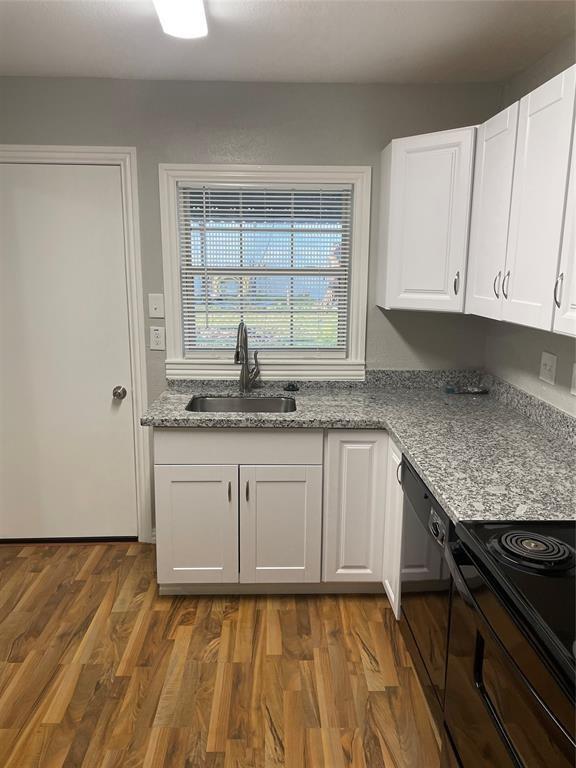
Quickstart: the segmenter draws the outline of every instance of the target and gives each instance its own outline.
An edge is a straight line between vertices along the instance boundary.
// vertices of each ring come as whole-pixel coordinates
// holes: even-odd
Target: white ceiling
[[[297,82],[449,82],[502,80],[534,62],[574,30],[574,2],[551,0],[206,0],[209,36],[199,40],[180,40],[163,35],[151,1],[131,0],[0,0],[0,75],[80,76],[126,78]]]

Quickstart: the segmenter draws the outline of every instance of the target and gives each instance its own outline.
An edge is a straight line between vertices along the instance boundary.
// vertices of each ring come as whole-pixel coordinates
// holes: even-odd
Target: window
[[[363,378],[367,271],[370,170],[363,168],[303,168],[195,166],[161,166],[162,218],[168,349],[167,375],[232,378],[238,373],[232,361],[238,323],[243,319],[248,328],[250,349],[259,349],[263,377]]]

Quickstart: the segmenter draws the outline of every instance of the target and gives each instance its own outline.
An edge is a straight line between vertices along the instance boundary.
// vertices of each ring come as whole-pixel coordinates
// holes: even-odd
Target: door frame
[[[117,166],[120,170],[124,231],[124,247],[130,350],[131,384],[133,396],[133,433],[135,452],[135,478],[138,539],[144,542],[153,542],[151,494],[151,447],[149,430],[140,426],[140,415],[148,405],[147,389],[145,332],[140,237],[136,149],[132,147],[68,146],[50,145],[0,145],[0,163],[95,165]]]

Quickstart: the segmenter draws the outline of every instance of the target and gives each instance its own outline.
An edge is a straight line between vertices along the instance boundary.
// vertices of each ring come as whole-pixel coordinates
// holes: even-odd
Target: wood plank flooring
[[[158,597],[155,581],[153,546],[129,543],[48,545],[0,545],[0,765],[6,768],[41,766],[48,768],[242,768],[438,768],[438,745],[422,693],[387,601],[381,597]]]

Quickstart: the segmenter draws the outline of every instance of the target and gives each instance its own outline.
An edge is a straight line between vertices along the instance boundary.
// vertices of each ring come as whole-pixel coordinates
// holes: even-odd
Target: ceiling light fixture
[[[206,17],[203,0],[153,0],[154,6],[165,34],[176,37],[190,39],[204,37],[208,34]]]

